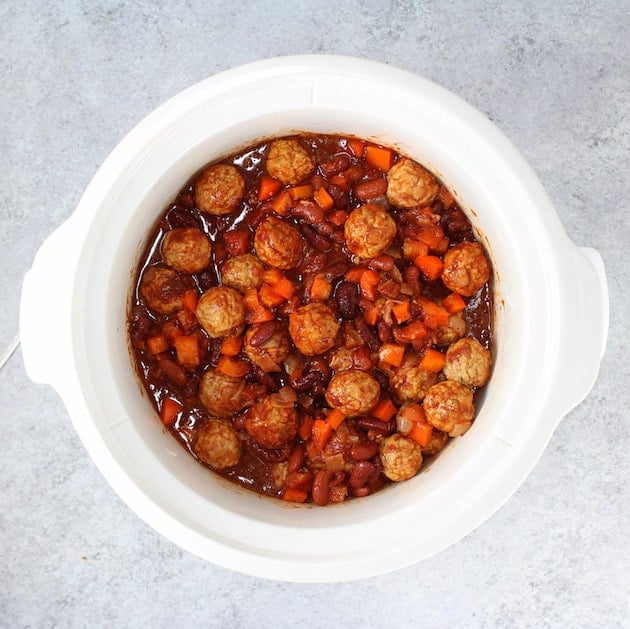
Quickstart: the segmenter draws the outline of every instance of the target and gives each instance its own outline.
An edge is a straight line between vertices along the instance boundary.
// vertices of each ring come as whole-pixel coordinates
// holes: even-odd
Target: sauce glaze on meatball
[[[202,210],[211,214],[220,216],[229,214],[237,209],[242,200],[245,187],[244,179],[236,167],[228,164],[216,164],[205,169],[198,178],[194,187],[194,196],[196,205]]]
[[[416,475],[421,468],[423,459],[421,447],[412,440],[400,434],[394,434],[381,441],[379,448],[380,458],[383,468],[383,473],[391,480],[398,482],[404,481],[409,479]]]
[[[264,267],[260,260],[253,254],[245,254],[236,256],[230,258],[224,262],[221,268],[221,277],[223,285],[228,286],[244,293],[247,289],[258,288],[262,283],[262,276],[264,271]]]
[[[284,446],[297,434],[297,413],[294,407],[296,398],[292,390],[285,388],[276,393],[267,396],[252,407],[248,412],[245,421],[245,427],[247,431],[258,444],[267,449],[276,449]]]
[[[176,228],[167,233],[162,244],[162,253],[165,263],[175,270],[191,274],[197,273],[208,267],[211,258],[212,246],[210,240],[200,229],[192,228]]]
[[[209,367],[204,373],[201,379],[198,392],[199,398],[203,406],[208,410],[211,415],[219,417],[230,417],[243,408],[245,383],[243,379],[230,376]]]
[[[334,375],[327,387],[326,394],[326,400],[331,407],[339,409],[344,415],[351,417],[368,413],[378,402],[380,395],[380,385],[373,377],[364,371],[356,370],[346,370]]]
[[[211,338],[217,338],[235,335],[241,330],[245,322],[245,308],[242,297],[235,289],[224,286],[216,286],[205,291],[199,300],[196,310],[196,317],[200,324]]]
[[[345,222],[344,231],[347,246],[350,251],[361,258],[372,258],[377,257],[389,248],[396,234],[396,223],[389,213],[379,203],[369,203],[359,207],[352,211]]]
[[[287,139],[273,141],[270,146],[266,162],[267,172],[273,177],[286,184],[296,184],[305,179],[315,169],[315,164],[308,152],[296,139]]]
[[[472,391],[460,383],[447,380],[434,385],[426,392],[423,403],[423,407],[428,421],[437,429],[447,433],[451,436],[460,436],[468,430],[474,418],[475,410]]]
[[[473,296],[490,278],[490,267],[483,248],[478,242],[464,242],[449,249],[444,256],[444,267],[441,278],[445,286],[454,292],[464,296]]]
[[[334,346],[337,334],[340,326],[333,312],[324,303],[316,302],[299,308],[289,316],[289,332],[293,342],[301,353],[307,356],[312,356],[321,354]]]
[[[386,195],[390,203],[397,208],[409,208],[430,204],[438,193],[439,185],[433,175],[418,163],[408,158],[401,158],[389,171],[387,175],[388,182]]]
[[[287,223],[272,216],[265,219],[257,229],[254,238],[254,245],[257,255],[262,261],[270,266],[285,270],[293,268],[300,262],[302,256],[303,244],[301,236],[295,228]]]
[[[491,358],[491,353],[473,338],[462,338],[450,346],[446,353],[446,360],[443,371],[448,380],[455,381],[469,387],[479,387],[485,385],[490,376]]]
[[[183,305],[182,299],[185,292],[194,286],[190,278],[177,272],[163,265],[148,267],[142,278],[139,291],[142,297],[150,309],[162,315],[172,314],[182,309]]]
[[[223,469],[234,466],[239,462],[241,451],[241,443],[238,435],[229,422],[210,418],[197,432],[193,447],[194,452],[200,460],[214,469]]]

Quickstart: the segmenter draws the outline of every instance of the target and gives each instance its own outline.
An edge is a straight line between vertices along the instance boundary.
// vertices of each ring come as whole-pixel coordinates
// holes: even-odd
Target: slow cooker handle
[[[37,383],[50,384],[56,388],[71,371],[72,356],[70,310],[75,259],[78,254],[76,244],[77,240],[73,236],[73,223],[70,219],[57,228],[44,242],[36,254],[32,266],[25,275],[23,281],[20,306],[20,335],[24,365],[29,378]]]
[[[562,332],[559,350],[558,370],[553,398],[557,407],[558,421],[584,399],[594,386],[607,343],[609,322],[609,296],[604,264],[601,254],[596,249],[572,245],[569,250],[566,273],[563,277],[564,298],[562,302],[564,306],[563,321],[566,327]]]

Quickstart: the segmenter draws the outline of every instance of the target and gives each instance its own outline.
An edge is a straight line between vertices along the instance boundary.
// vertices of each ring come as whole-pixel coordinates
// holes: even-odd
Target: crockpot
[[[186,89],[151,113],[120,142],[96,174],[71,217],[43,243],[24,279],[20,321],[23,356],[28,375],[37,382],[50,384],[58,392],[87,451],[115,491],[146,523],[186,550],[215,563],[252,575],[291,581],[340,581],[380,574],[426,558],[458,540],[484,521],[511,496],[537,461],[562,417],[584,398],[594,384],[605,347],[608,323],[607,286],[601,257],[595,250],[578,247],[569,240],[546,194],[530,167],[502,133],[479,112],[445,89],[406,71],[353,57],[299,56],[267,60],[223,72]],[[354,135],[392,146],[430,168],[446,183],[468,215],[494,266],[495,316],[494,369],[471,430],[455,440],[417,477],[365,498],[323,508],[289,504],[237,488],[202,467],[164,431],[135,374],[128,347],[126,320],[134,269],[156,219],[187,180],[204,165],[264,138],[299,131]]]

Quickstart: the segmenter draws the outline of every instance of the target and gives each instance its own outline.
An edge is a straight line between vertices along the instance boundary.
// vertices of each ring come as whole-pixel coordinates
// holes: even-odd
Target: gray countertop
[[[630,626],[629,461],[630,374],[627,364],[630,268],[626,252],[629,240],[630,122],[630,5],[629,1],[511,2],[275,2],[5,2],[0,3],[0,308],[0,355],[18,333],[18,305],[22,278],[44,238],[71,213],[96,170],[122,136],[153,108],[188,85],[218,71],[261,58],[296,53],[332,53],[362,56],[406,68],[442,84],[480,109],[502,129],[527,158],[545,186],[572,240],[599,249],[606,262],[611,299],[610,338],[598,381],[588,398],[565,417],[532,474],[501,510],[463,540],[429,560],[388,575],[350,583],[323,585],[277,583],[238,574],[193,557],[159,536],[135,516],[108,486],[84,451],[54,390],[28,381],[18,349],[0,371],[0,422],[4,450],[0,459],[0,626],[114,626],[319,627],[338,626],[429,627]]]

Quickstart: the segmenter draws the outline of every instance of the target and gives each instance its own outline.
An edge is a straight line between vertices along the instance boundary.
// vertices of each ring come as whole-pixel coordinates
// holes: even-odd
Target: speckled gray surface
[[[20,282],[40,244],[72,211],[89,180],[118,140],[155,106],[188,85],[215,72],[248,61],[278,55],[309,52],[353,54],[398,65],[437,81],[481,109],[505,132],[531,163],[548,191],[567,230],[576,243],[598,247],[606,261],[611,297],[610,341],[599,379],[590,396],[564,419],[536,468],[511,500],[485,524],[451,548],[415,566],[385,576],[337,585],[295,585],[243,576],[202,561],[182,551],[147,527],[114,494],[86,455],[55,392],[27,381],[19,349],[0,373],[0,421],[3,449],[0,464],[0,626],[147,626],[286,627],[293,626],[630,627],[630,547],[628,339],[630,265],[627,258],[629,195],[630,2],[625,1],[497,3],[479,2],[239,2],[0,2],[0,300],[0,350],[16,335]]]

